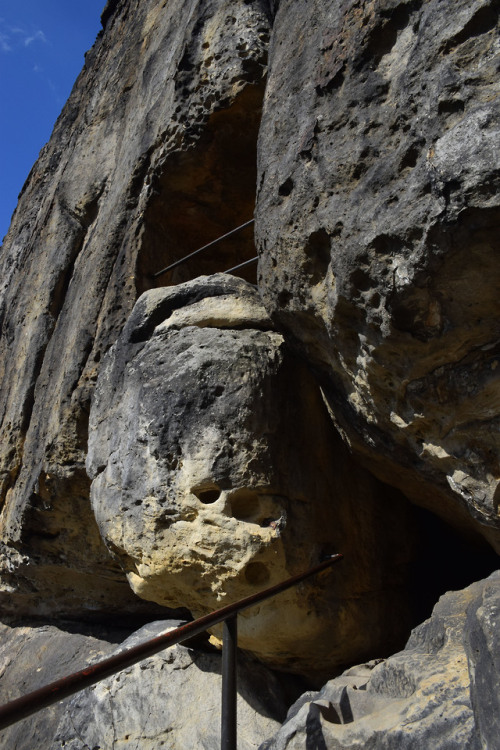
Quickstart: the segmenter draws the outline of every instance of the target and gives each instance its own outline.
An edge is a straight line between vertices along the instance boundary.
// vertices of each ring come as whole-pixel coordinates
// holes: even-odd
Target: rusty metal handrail
[[[279,593],[326,569],[343,558],[343,554],[336,554],[305,572],[292,577],[278,584],[224,607],[168,632],[98,662],[68,676],[55,681],[8,703],[0,706],[0,730],[100,681],[170,646],[177,644],[198,634],[217,624],[235,617],[239,612]],[[226,748],[236,747],[228,743]]]

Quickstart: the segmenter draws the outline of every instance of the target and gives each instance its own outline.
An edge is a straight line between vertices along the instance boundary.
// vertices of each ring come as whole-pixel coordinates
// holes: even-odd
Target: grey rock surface
[[[238,642],[273,667],[321,678],[363,654],[386,652],[406,637],[411,594],[406,590],[408,566],[412,559],[412,522],[408,507],[354,463],[332,427],[317,384],[303,363],[289,353],[282,336],[273,329],[255,289],[243,280],[220,274],[145,293],[138,301],[125,328],[103,363],[91,408],[88,459],[92,504],[103,538],[124,569],[136,594],[166,606],[185,606],[197,617],[309,569],[325,555],[342,550],[346,560],[327,573],[241,614]]]
[[[208,750],[220,748],[221,655],[214,648],[211,652],[180,646],[174,646],[119,673],[0,732],[0,749],[5,750],[34,750],[39,748],[81,750],[88,747],[109,750],[121,748],[197,748]],[[53,625],[0,626],[0,703],[7,702],[113,654],[134,646],[178,626],[179,620],[151,622],[128,637],[124,631],[87,628],[87,632],[72,632]],[[238,667],[238,746],[245,750],[258,747],[263,737],[277,730],[286,713],[282,687],[273,674],[244,655],[240,655]]]
[[[98,747],[102,750],[117,750],[124,747],[128,748],[182,750],[190,748],[202,750],[216,750],[220,749],[221,654],[200,652],[178,645],[147,659],[71,699],[52,741],[44,745],[51,750],[79,750]],[[275,677],[262,666],[242,657],[239,662],[237,707],[238,719],[238,749],[251,750],[259,746],[262,736],[278,727],[285,710],[281,688]],[[158,622],[144,627],[123,643],[120,651],[164,632],[169,624]]]
[[[267,308],[285,333],[321,374],[334,417],[352,447],[374,473],[455,526],[481,533],[499,550],[499,346],[498,305],[500,285],[498,250],[500,150],[498,53],[499,9],[498,0],[379,0],[371,2],[281,0],[275,20],[263,117],[259,138],[259,171],[256,230],[260,255],[259,282]]]
[[[468,661],[471,684],[471,700],[478,732],[481,738],[483,748],[500,748],[500,646],[499,642],[500,630],[500,599],[498,574],[485,582],[479,594],[468,607],[466,624],[464,635],[464,646]]]
[[[255,255],[251,230],[177,270],[154,280],[153,273],[252,217],[255,195],[256,145],[271,15],[266,3],[237,0],[122,0],[108,3],[103,15],[103,31],[90,51],[70,97],[24,187],[10,229],[0,251],[0,531],[2,539],[0,597],[3,612],[91,616],[98,611],[149,609],[131,593],[126,581],[101,542],[89,504],[89,482],[84,469],[90,399],[102,356],[115,340],[140,293],[150,287],[204,271],[222,270]]]
[[[102,628],[89,628],[79,633],[73,622],[57,626],[53,624],[31,623],[26,625],[10,626],[0,623],[0,705],[6,703],[85,667],[92,662],[106,657],[113,649],[116,643],[127,637],[127,632]],[[69,698],[45,709],[29,718],[0,731],[0,749],[5,750],[36,750],[43,747],[48,747],[54,736],[57,725],[66,711]]]
[[[484,546],[467,550],[473,571],[487,543],[500,550],[499,383],[499,117],[499,0],[108,0],[100,34],[48,143],[26,182],[0,257],[0,609],[7,618],[26,614],[103,619],[164,614],[164,604],[187,604],[198,614],[306,568],[326,552],[342,550],[346,559],[330,575],[241,620],[242,643],[269,664],[319,678],[355,661],[393,652],[408,625],[412,594],[425,595],[454,563],[447,544],[411,590],[407,574],[415,559],[416,515],[407,497]],[[295,707],[294,715],[268,746],[322,750],[342,747],[495,750],[498,744],[498,577],[444,598],[401,655],[353,669]],[[155,746],[176,732],[183,748],[214,742],[215,723],[181,724],[177,711],[158,724],[154,680],[143,697],[131,671],[126,689],[118,679],[72,703],[72,715],[54,711],[0,737],[8,750],[88,744]],[[33,687],[84,657],[108,652],[112,638],[1,628],[1,692]],[[238,280],[212,275],[256,255],[250,228],[158,277],[156,272],[252,217],[257,187],[258,292]],[[179,649],[161,664],[213,693],[217,680],[202,682],[208,664]],[[97,380],[88,461],[96,523],[86,468],[90,405]],[[261,117],[270,35],[271,55],[263,121]],[[421,546],[437,529],[429,521]],[[260,128],[258,175],[255,143]],[[242,272],[255,282],[253,265]]]
[[[498,750],[500,743],[498,703],[500,636],[498,613],[500,605],[500,571],[487,578],[461,591],[447,593],[437,604],[430,619],[415,629],[403,651],[385,660],[375,661],[349,669],[342,675],[327,683],[320,692],[304,694],[290,709],[286,722],[274,738],[263,743],[259,750],[342,750],[360,748],[367,750],[416,750],[421,747],[439,750]]]

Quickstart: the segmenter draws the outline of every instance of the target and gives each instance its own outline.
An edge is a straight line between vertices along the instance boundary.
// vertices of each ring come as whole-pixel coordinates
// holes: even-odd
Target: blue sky
[[[84,53],[92,46],[101,27],[100,16],[107,0],[0,0],[0,243],[6,233],[22,186],[41,148],[48,140],[56,120],[84,63]]]

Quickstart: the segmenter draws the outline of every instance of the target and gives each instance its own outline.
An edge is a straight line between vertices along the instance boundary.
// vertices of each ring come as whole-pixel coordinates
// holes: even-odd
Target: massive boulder
[[[305,366],[288,352],[283,336],[274,331],[255,289],[244,280],[221,274],[143,294],[118,340],[107,355],[99,375],[91,411],[87,468],[92,479],[91,500],[99,527],[107,545],[121,563],[136,594],[167,606],[186,606],[197,616],[277,583],[318,563],[325,554],[342,551],[346,559],[323,578],[293,589],[244,612],[240,617],[239,644],[276,668],[303,673],[314,678],[329,675],[361,654],[384,653],[405,636],[409,623],[408,567],[412,559],[412,524],[409,508],[353,462],[331,424],[316,382]]]
[[[430,619],[415,629],[405,649],[386,660],[375,661],[349,669],[341,676],[327,683],[319,693],[305,693],[291,708],[286,721],[276,736],[261,745],[259,750],[306,750],[311,747],[332,750],[408,750],[416,748],[482,750],[496,750],[500,745],[500,705],[498,691],[500,675],[500,645],[498,623],[500,612],[500,571],[462,591],[447,593],[437,604]]]
[[[89,482],[85,470],[90,399],[102,357],[116,339],[140,293],[151,286],[228,268],[255,255],[251,228],[223,246],[155,280],[152,273],[252,217],[255,196],[257,131],[260,118],[271,16],[267,3],[238,0],[196,0],[187,6],[184,0],[110,0],[102,16],[103,29],[90,53],[47,146],[42,151],[24,187],[0,255],[0,533],[2,541],[0,599],[3,612],[83,616],[136,609],[153,611],[132,595],[126,581],[102,544],[89,504]]]
[[[259,139],[259,171],[256,225],[260,254],[259,283],[267,309],[302,353],[316,366],[334,417],[350,445],[375,474],[459,528],[483,535],[499,551],[500,414],[498,301],[500,286],[498,251],[500,148],[498,55],[499,7],[498,0],[371,0],[326,0],[312,4],[303,0],[281,0],[275,21],[264,110]]]

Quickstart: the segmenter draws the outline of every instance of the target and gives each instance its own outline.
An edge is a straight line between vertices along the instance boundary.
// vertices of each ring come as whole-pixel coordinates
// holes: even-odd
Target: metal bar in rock
[[[157,272],[152,277],[156,278],[171,270],[172,270],[186,261],[223,240],[233,235],[248,226],[255,222],[253,218],[243,224],[231,230],[225,234],[215,239],[198,249],[178,260],[172,263],[163,269]]]
[[[250,259],[239,264],[223,272],[224,273],[230,273],[241,268],[250,264],[258,260],[258,256],[253,257],[255,258]]]
[[[237,614],[224,620],[223,629],[222,674],[221,726],[221,750],[237,750]]]
[[[264,600],[281,592],[326,569],[343,558],[343,554],[336,554],[305,572],[292,577],[278,584],[215,611],[177,628],[103,660],[27,694],[0,707],[0,730],[94,684],[167,648],[205,631],[209,628]]]

